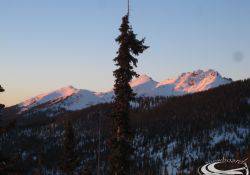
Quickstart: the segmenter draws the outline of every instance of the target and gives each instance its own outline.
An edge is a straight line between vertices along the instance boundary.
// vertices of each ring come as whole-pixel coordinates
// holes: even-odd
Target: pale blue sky
[[[40,93],[50,91],[64,86],[71,85],[75,87],[100,91],[111,89],[114,80],[112,72],[115,68],[112,61],[117,50],[117,46],[113,39],[119,34],[118,29],[121,22],[121,17],[126,13],[126,0],[0,0],[0,67],[1,79],[0,84],[6,88],[6,92],[0,95],[1,102],[10,105],[14,104]],[[146,43],[152,47],[140,57],[138,72],[147,74],[159,81],[167,78],[176,76],[183,72],[199,69],[206,69],[211,68],[219,71],[222,75],[236,79],[241,79],[250,77],[250,0],[132,0],[131,24],[140,37],[146,36]]]

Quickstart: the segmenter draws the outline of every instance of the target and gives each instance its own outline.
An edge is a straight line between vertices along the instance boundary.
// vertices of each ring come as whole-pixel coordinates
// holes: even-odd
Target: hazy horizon
[[[0,36],[1,79],[0,83],[6,90],[0,97],[1,102],[8,106],[13,105],[36,95],[70,85],[79,88],[97,91],[104,91],[111,88],[114,80],[112,72],[115,68],[113,61],[118,47],[114,40],[118,35],[121,18],[126,12],[126,0],[89,0],[83,1],[77,0],[73,2],[64,0],[60,1],[36,1],[28,0],[22,1],[0,1],[0,19],[1,23]],[[139,58],[138,73],[146,74],[159,81],[169,78],[178,76],[180,73],[200,69],[214,69],[224,76],[235,80],[249,78],[250,72],[249,68],[250,25],[249,21],[250,15],[250,1],[244,0],[237,1],[231,0],[216,0],[204,1],[194,0],[190,1],[172,0],[160,0],[156,2],[147,0],[131,0],[131,24],[138,37],[146,37],[146,44],[151,47]]]

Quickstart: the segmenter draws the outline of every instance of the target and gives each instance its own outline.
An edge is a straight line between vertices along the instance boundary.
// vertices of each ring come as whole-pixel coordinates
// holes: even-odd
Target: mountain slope
[[[19,104],[19,107],[23,110],[21,111],[25,111],[33,107],[46,103],[50,101],[55,101],[55,100],[59,101],[63,100],[69,96],[71,96],[77,92],[80,91],[71,86],[68,86],[55,91],[49,93],[41,94],[37,96],[27,100]]]
[[[168,79],[164,81],[160,82],[155,81],[150,77],[146,75],[142,75],[132,81],[130,85],[138,97],[173,96],[181,95],[203,91],[223,85],[232,82],[232,80],[224,78],[217,72],[213,70],[208,70],[206,71],[200,70],[197,71],[184,73],[177,78],[173,79]],[[70,111],[74,111],[78,110],[94,105],[101,103],[111,102],[115,93],[112,90],[104,93],[100,92],[99,93],[87,90],[77,89],[71,86],[68,86],[52,92],[44,94],[42,94],[18,104],[21,113],[28,111],[31,109],[35,109],[38,111],[50,110],[55,111],[62,109]]]
[[[143,105],[136,110],[131,111],[131,126],[134,135],[133,140],[133,146],[136,165],[132,174],[153,174],[157,175],[168,174],[197,174],[197,169],[205,164],[206,161],[216,160],[224,158],[226,159],[249,160],[250,116],[250,108],[249,104],[250,94],[250,79],[241,81],[237,81],[230,84],[198,93],[176,97],[169,98],[158,107],[149,109]],[[47,173],[51,172],[56,173],[58,171],[58,166],[63,146],[63,137],[64,131],[63,127],[65,119],[71,119],[74,128],[77,146],[76,151],[84,165],[91,162],[90,171],[96,174],[97,160],[97,145],[101,144],[101,161],[102,173],[106,174],[107,166],[107,156],[109,152],[107,139],[109,141],[112,122],[110,104],[103,104],[73,112],[69,112],[59,115],[56,120],[50,120],[47,118],[37,121],[38,117],[31,121],[28,119],[23,123],[22,127],[17,127],[5,134],[0,135],[0,147],[3,153],[8,157],[19,154],[22,156],[21,163],[17,162],[16,167],[26,168],[26,171],[33,170],[36,165],[37,159],[32,159],[32,157],[39,158],[42,149],[43,166]],[[155,98],[148,98],[151,102],[155,102]],[[101,138],[98,131],[101,129]]]
[[[204,91],[213,88],[218,87],[218,86],[230,83],[232,81],[229,79],[223,78],[219,73],[213,70],[208,70],[206,71],[200,70],[197,71],[184,73],[182,75],[175,79],[168,79],[162,82],[158,83],[158,84],[156,88],[155,95],[164,96],[169,95],[167,96],[176,95],[183,95],[188,93],[192,93]]]

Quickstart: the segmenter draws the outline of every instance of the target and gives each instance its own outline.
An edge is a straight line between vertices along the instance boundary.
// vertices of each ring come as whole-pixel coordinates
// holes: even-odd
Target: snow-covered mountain
[[[161,82],[157,82],[150,77],[146,75],[141,75],[137,78],[133,80],[130,84],[137,96],[153,97],[156,96],[174,96],[181,95],[203,91],[223,85],[232,82],[232,80],[223,77],[217,72],[213,70],[208,70],[206,71],[200,70],[197,71],[184,73],[180,76],[176,78],[172,79],[168,79]],[[39,108],[39,110],[45,110],[50,109],[54,110],[63,109],[70,111],[74,111],[82,109],[96,104],[108,102],[112,101],[114,94],[112,90],[108,92],[95,92],[87,90],[77,89],[71,86],[68,86],[49,93],[42,94],[27,100],[17,105],[20,109],[20,113],[30,110],[30,109]]]

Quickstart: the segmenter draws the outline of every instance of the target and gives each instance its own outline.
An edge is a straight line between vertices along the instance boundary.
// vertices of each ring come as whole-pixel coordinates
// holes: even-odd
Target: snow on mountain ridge
[[[174,82],[178,79],[175,78],[171,78],[173,79],[167,79],[158,83],[156,87],[158,87],[166,85],[176,83]]]
[[[159,88],[163,86],[174,86],[174,89],[171,89],[176,92],[191,93],[198,92],[210,89],[211,88],[216,87],[223,84],[229,83],[229,80],[228,80],[224,78],[217,72],[211,69],[210,69],[206,71],[200,70],[194,71],[181,74],[182,75],[175,79],[169,79],[159,83],[157,86],[157,88]]]
[[[78,90],[74,95],[70,96],[62,102],[59,106],[68,110],[69,110],[73,111],[78,110],[85,108],[89,106],[95,105],[97,104],[107,102],[112,100],[110,99],[106,101],[102,96],[99,96],[94,92],[87,90]]]
[[[49,93],[47,93],[41,94],[37,96],[27,100],[19,104],[19,107],[21,107],[23,112],[24,111],[27,110],[35,106],[37,106],[41,104],[43,104],[52,100],[60,99],[64,99],[70,96],[79,91],[80,90],[78,90],[72,86],[67,86]]]
[[[170,79],[160,82],[155,81],[150,77],[144,74],[138,77],[131,81],[130,85],[135,93],[139,96],[148,96],[152,97],[157,96],[175,96],[198,92],[206,90],[226,84],[232,82],[227,79],[222,77],[219,73],[211,69],[206,71],[200,70],[185,73],[181,74],[178,78]],[[106,92],[93,92],[93,91],[77,89],[71,86],[68,86],[52,92],[44,94],[39,95],[24,102],[19,104],[20,109],[21,107],[21,112],[28,110],[33,107],[52,101],[51,106],[57,108],[62,108],[73,111],[82,109],[96,104],[108,102],[112,101],[114,94],[113,90]]]
[[[177,80],[176,83],[175,91],[183,91],[188,93],[192,93],[202,91],[209,89],[207,86],[217,79],[217,78],[222,79],[223,79],[218,72],[217,72],[213,70],[201,71],[203,70],[197,70],[199,71],[190,72],[182,74]]]
[[[143,75],[138,75],[140,76],[136,78],[130,82],[130,86],[133,87],[135,87],[139,85],[151,82],[155,82],[152,78],[145,74],[141,74]]]
[[[145,75],[140,75],[140,76],[131,81],[130,85],[133,89],[134,92],[139,96],[150,96],[154,95],[152,93],[157,85],[159,83],[155,81],[150,77],[144,74]]]

